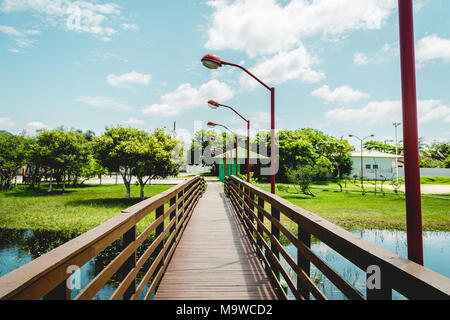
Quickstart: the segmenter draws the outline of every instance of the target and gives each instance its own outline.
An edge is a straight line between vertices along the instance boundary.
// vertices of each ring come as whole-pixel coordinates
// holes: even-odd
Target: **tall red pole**
[[[238,177],[238,137],[236,134],[235,138],[236,144],[236,177]]]
[[[403,115],[403,122],[405,170],[406,202],[407,228],[408,259],[417,263],[423,265],[422,215],[421,210],[421,195],[420,178],[418,136],[417,106],[416,87],[414,42],[413,7],[412,0],[399,0],[399,21],[402,89]]]
[[[275,88],[270,88],[271,94],[271,193],[274,194],[276,193],[275,188]]]
[[[247,182],[250,182],[250,120],[248,120],[247,123]]]

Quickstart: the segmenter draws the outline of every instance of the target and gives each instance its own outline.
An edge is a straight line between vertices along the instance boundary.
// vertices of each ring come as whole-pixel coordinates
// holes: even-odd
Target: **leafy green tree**
[[[318,130],[312,129],[303,129],[299,130],[284,130],[278,132],[279,168],[277,181],[288,181],[292,174],[288,174],[288,171],[300,169],[315,173],[314,179],[325,176],[326,174],[333,173],[340,176],[350,172],[352,163],[350,158],[349,151],[353,149],[346,140],[336,138],[329,136]],[[253,141],[259,146],[266,149],[269,157],[270,155],[270,132],[260,132]],[[325,167],[321,168],[322,164]],[[324,168],[328,170],[321,170]]]
[[[73,175],[77,176],[81,173],[82,169],[89,161],[90,147],[86,138],[83,134],[75,131],[67,131],[63,128],[57,128],[59,129],[42,131],[36,138],[37,145],[33,153],[32,158],[38,162],[40,166],[48,168],[51,176],[49,188],[49,192],[52,191],[52,181],[55,176],[57,183],[62,183],[62,188],[65,192],[67,178]]]
[[[178,140],[173,139],[171,135],[166,134],[162,129],[157,129],[150,135],[146,134],[144,139],[138,142],[139,144],[137,147],[139,153],[135,159],[136,161],[134,166],[133,173],[136,177],[140,186],[140,196],[142,200],[144,197],[144,188],[147,183],[153,179],[161,178],[165,178],[172,175],[177,175],[180,163],[176,160],[182,156],[182,149],[177,149],[175,148],[181,144]]]
[[[364,149],[369,150],[373,150],[377,151],[391,154],[395,154],[396,150],[395,146],[393,145],[386,144],[383,142],[372,140],[364,142]],[[397,150],[399,155],[403,153],[403,146],[399,143]]]
[[[104,134],[94,140],[94,147],[95,157],[99,160],[100,164],[106,168],[111,172],[119,172],[123,179],[124,184],[126,188],[126,198],[130,199],[130,192],[131,180],[133,176],[133,171],[136,166],[136,160],[141,156],[143,143],[148,137],[148,133],[134,128],[128,128],[118,126],[120,127],[115,127],[107,128]]]
[[[0,177],[1,187],[4,191],[10,189],[13,180],[17,171],[25,164],[26,156],[26,141],[24,137],[18,136],[14,136],[7,133],[0,133]]]
[[[200,130],[195,133],[191,144],[190,151],[190,159],[189,163],[194,164],[212,165],[212,159],[207,159],[211,154],[212,148],[215,148],[215,154],[212,154],[212,156],[222,154],[225,147],[225,141],[227,144],[234,143],[234,137],[225,133],[219,133],[215,130]]]
[[[426,150],[421,153],[421,159],[420,163],[421,167],[430,168],[450,168],[450,144],[446,142],[433,142]]]

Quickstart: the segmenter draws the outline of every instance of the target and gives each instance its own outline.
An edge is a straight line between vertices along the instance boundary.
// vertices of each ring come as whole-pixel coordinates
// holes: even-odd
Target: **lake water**
[[[74,235],[67,235],[57,232],[42,231],[22,230],[10,230],[0,229],[0,277],[13,270],[31,261],[75,237]],[[76,275],[80,282],[80,288],[84,288],[107,264],[115,258],[120,251],[120,243],[116,242],[80,268]],[[98,293],[94,298],[100,300],[107,300],[113,293],[123,278],[123,274],[117,273]],[[71,292],[71,297],[75,298],[81,290],[74,288]],[[148,285],[143,292],[141,298],[145,295],[148,289]],[[76,283],[73,276],[73,283]]]
[[[29,230],[0,230],[0,276],[1,276],[31,261],[41,255],[69,240],[72,236],[63,235],[59,233],[33,231]],[[444,275],[450,278],[450,232],[424,232],[424,253],[425,267]],[[365,282],[366,276],[364,272],[349,262],[344,258],[322,243],[316,242],[311,245],[312,250],[355,287],[365,294]],[[373,230],[353,231],[353,233],[364,239],[376,244],[403,257],[407,257],[406,233],[399,231]],[[81,288],[88,284],[102,268],[108,264],[117,254],[120,244],[115,244],[108,251],[101,254],[84,265],[80,270]],[[325,278],[312,265],[311,272],[312,278],[316,280],[320,289],[324,292],[329,299],[338,300],[344,299],[343,295],[337,290],[332,283]],[[108,282],[95,297],[95,299],[106,300],[111,296],[121,279],[120,275]],[[285,247],[295,261],[297,251],[294,246],[290,245]],[[78,294],[80,290],[72,290],[72,299]],[[394,299],[403,299],[401,295],[394,292]],[[295,280],[295,275],[292,271],[291,277]],[[146,295],[147,287],[141,295]]]

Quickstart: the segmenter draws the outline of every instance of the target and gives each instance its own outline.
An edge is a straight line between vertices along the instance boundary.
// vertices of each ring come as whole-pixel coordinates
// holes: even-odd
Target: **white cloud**
[[[16,125],[10,118],[4,117],[0,117],[0,129],[3,130],[9,130],[13,129]]]
[[[50,127],[41,122],[30,122],[26,124],[26,129],[31,131],[35,131],[45,129],[50,129]]]
[[[142,74],[135,71],[132,71],[132,72],[120,75],[117,75],[111,74],[107,76],[107,81],[110,85],[118,87],[122,86],[126,84],[133,84],[148,85],[152,76],[149,74]]]
[[[33,43],[37,42],[35,41],[37,40],[28,39],[24,38],[20,38],[15,40],[17,46],[21,48],[25,48],[33,46]]]
[[[269,59],[266,59],[249,70],[259,78],[264,79],[264,82],[273,85],[277,85],[287,81],[300,78],[300,80],[304,82],[315,83],[325,79],[325,73],[313,70],[312,67],[319,62],[318,58],[309,54],[302,45],[298,49],[287,52],[282,52]],[[246,74],[242,74],[240,80],[241,84],[252,89],[258,86],[260,84]]]
[[[125,124],[133,125],[137,126],[141,126],[145,124],[145,121],[141,120],[142,119],[137,119],[133,117],[130,117],[126,122],[125,120]]]
[[[363,108],[339,108],[327,111],[325,117],[342,122],[362,121],[372,125],[376,124],[389,123],[397,119],[401,119],[402,115],[402,105],[401,101],[392,101],[373,101],[369,103]],[[445,105],[439,100],[418,100],[418,111],[420,123],[425,123],[436,120],[442,120],[447,123],[450,123],[450,107]]]
[[[416,52],[416,56],[417,62],[419,67],[423,66],[427,61],[438,59],[442,59],[446,62],[450,61],[450,40],[441,38],[436,35],[430,35],[423,38],[418,42]]]
[[[380,49],[375,52],[369,54],[360,52],[354,53],[353,59],[354,65],[359,66],[367,65],[373,63],[379,64],[384,62],[390,57],[394,57],[399,56],[399,44],[390,44],[386,43]]]
[[[273,54],[291,49],[299,45],[302,38],[318,35],[336,37],[344,34],[351,30],[370,29],[380,29],[395,10],[397,4],[397,0],[312,0],[291,0],[284,6],[275,0],[238,0],[234,1],[216,0],[207,3],[214,8],[211,25],[208,31],[208,39],[205,45],[207,49],[218,50],[229,49],[246,51],[249,56]]]
[[[76,100],[87,105],[104,109],[109,109],[123,111],[129,111],[134,109],[134,108],[121,101],[114,98],[108,97],[96,96],[98,97],[81,96],[81,97]]]
[[[38,30],[27,30],[25,33],[28,35],[39,35],[42,33]]]
[[[28,11],[39,15],[43,20],[51,25],[57,25],[64,26],[68,29],[78,32],[84,32],[102,36],[102,35],[111,36],[117,31],[112,28],[104,25],[106,20],[111,17],[120,16],[120,7],[113,3],[98,4],[85,1],[57,0],[4,0],[0,7],[0,11],[8,13],[11,12],[17,12]]]
[[[130,30],[136,32],[140,30],[139,26],[135,24],[122,23],[124,24],[121,24],[121,27],[125,30]]]
[[[334,90],[330,90],[330,89],[326,84],[320,88],[310,93],[312,96],[317,97],[322,99],[328,103],[346,103],[355,102],[364,99],[368,99],[371,95],[355,90],[348,86],[339,87]]]
[[[10,26],[0,25],[0,32],[4,33],[4,34],[15,37],[23,37],[24,35],[23,33],[17,30],[13,27]]]
[[[354,53],[354,64],[358,66],[367,65],[373,60],[366,55],[366,54],[358,52],[360,53]]]
[[[10,52],[15,53],[19,53],[22,51],[16,48],[12,48],[7,50]]]
[[[160,100],[160,103],[151,105],[143,109],[143,113],[146,114],[162,116],[179,116],[183,111],[201,107],[206,107],[208,100],[213,99],[218,101],[225,102],[233,98],[234,94],[233,90],[226,84],[216,80],[212,80],[195,89],[189,82],[181,85],[173,92],[163,95]]]

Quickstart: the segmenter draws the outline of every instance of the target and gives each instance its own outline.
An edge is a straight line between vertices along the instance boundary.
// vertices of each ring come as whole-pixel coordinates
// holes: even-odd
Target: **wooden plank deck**
[[[208,182],[207,191],[199,202],[163,277],[154,299],[159,300],[241,300],[252,299],[256,300],[277,299],[276,295],[269,279],[254,251],[242,225],[231,208],[223,192],[221,182]]]

